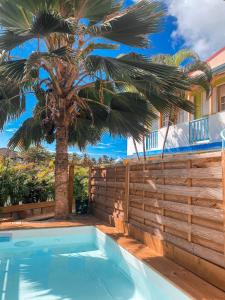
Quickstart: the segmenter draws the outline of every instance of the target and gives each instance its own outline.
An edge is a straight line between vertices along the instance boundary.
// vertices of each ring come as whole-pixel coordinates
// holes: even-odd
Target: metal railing
[[[209,140],[209,121],[208,117],[203,117],[205,118],[198,119],[190,122],[189,125],[189,134],[190,144],[192,144],[198,142]]]
[[[158,131],[153,131],[149,133],[146,137],[146,150],[149,151],[149,150],[158,148]]]

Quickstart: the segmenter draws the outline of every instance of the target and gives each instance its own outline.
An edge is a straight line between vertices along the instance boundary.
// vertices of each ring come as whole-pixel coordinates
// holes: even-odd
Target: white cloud
[[[98,145],[109,146],[110,146],[110,143],[104,143],[100,142],[99,144],[98,142]]]
[[[9,128],[4,130],[7,132],[13,133],[16,132],[17,129],[15,128]]]
[[[95,149],[106,149],[108,147],[106,146],[95,146]]]
[[[185,42],[184,46],[189,47],[196,51],[202,58],[206,58],[212,54],[216,51],[225,46],[225,2],[222,0],[164,0],[168,6],[169,14],[177,18],[177,30],[173,32],[172,36],[175,40],[181,36]]]

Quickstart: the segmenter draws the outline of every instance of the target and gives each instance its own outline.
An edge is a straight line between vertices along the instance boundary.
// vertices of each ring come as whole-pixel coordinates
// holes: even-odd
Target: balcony
[[[189,122],[180,123],[170,127],[168,135],[165,146],[165,152],[170,153],[186,152],[197,151],[204,151],[216,149],[221,149],[222,145],[221,131],[225,129],[225,112],[220,112],[209,116]],[[145,144],[147,152],[152,152],[152,154],[158,154],[162,151],[166,133],[167,128],[164,127],[157,130],[153,131],[146,136],[146,140]],[[128,139],[128,155],[135,155],[135,148],[133,144],[132,139]],[[141,143],[136,145],[139,153],[143,153],[143,144]],[[223,142],[225,148],[225,139]],[[225,138],[225,132],[224,134],[224,140]]]
[[[206,141],[209,140],[209,118],[207,117],[203,117],[205,118],[198,119],[190,122],[189,125],[189,140],[190,144],[194,144],[200,142]]]

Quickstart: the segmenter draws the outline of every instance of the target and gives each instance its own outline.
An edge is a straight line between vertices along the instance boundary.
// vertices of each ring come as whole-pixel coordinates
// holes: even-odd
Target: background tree
[[[123,8],[123,1],[111,0],[28,0],[0,0],[0,24],[2,28],[0,36],[0,49],[5,54],[0,67],[0,110],[6,105],[1,123],[1,128],[7,120],[18,117],[25,108],[25,98],[28,93],[33,93],[38,100],[32,117],[26,120],[11,140],[9,146],[27,148],[34,143],[39,144],[42,140],[50,143],[56,140],[55,183],[56,217],[66,217],[68,213],[68,145],[73,145],[77,143],[80,148],[84,148],[88,143],[94,143],[100,139],[102,132],[108,130],[112,135],[131,136],[136,140],[140,139],[157,111],[167,110],[173,104],[192,112],[193,106],[180,96],[180,91],[189,87],[187,80],[176,68],[153,63],[146,57],[133,53],[121,55],[117,58],[100,56],[92,52],[98,49],[116,49],[118,43],[141,48],[146,48],[149,44],[148,35],[159,31],[164,10],[158,1],[142,0],[127,8]],[[19,58],[12,55],[12,50],[32,40],[32,47],[28,56]],[[12,101],[17,103],[11,107]]]
[[[32,163],[49,163],[50,160],[54,159],[54,154],[47,151],[44,147],[40,146],[35,146],[37,147],[30,147],[29,149],[25,151],[25,150],[20,153],[20,155],[23,159],[25,162]]]
[[[156,55],[152,57],[152,61],[154,62],[177,67],[187,76],[189,81],[191,85],[200,87],[206,91],[207,96],[211,95],[210,94],[211,88],[212,72],[210,66],[206,63],[200,60],[200,58],[197,53],[189,49],[182,49],[173,55],[163,54]],[[167,139],[169,131],[170,126],[176,123],[178,114],[180,109],[177,105],[172,105],[169,111],[167,111],[164,117],[168,118],[167,123],[167,127],[165,136],[163,144],[162,155],[163,159]],[[184,94],[184,90],[180,93]],[[181,95],[182,97],[185,95]]]

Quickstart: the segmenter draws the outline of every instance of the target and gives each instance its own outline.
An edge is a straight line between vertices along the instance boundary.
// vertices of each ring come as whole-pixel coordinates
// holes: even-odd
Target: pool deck
[[[113,227],[91,216],[85,217],[74,217],[74,219],[67,221],[57,221],[53,220],[45,221],[21,221],[0,223],[0,231],[9,230],[44,228],[65,227],[90,226],[95,226],[100,230],[114,239],[119,245],[127,250],[139,259],[140,259],[158,272],[164,277],[181,289],[194,299],[201,300],[225,300],[225,293],[201,279],[192,273],[168,259],[159,255],[146,246],[134,239],[119,232]]]

